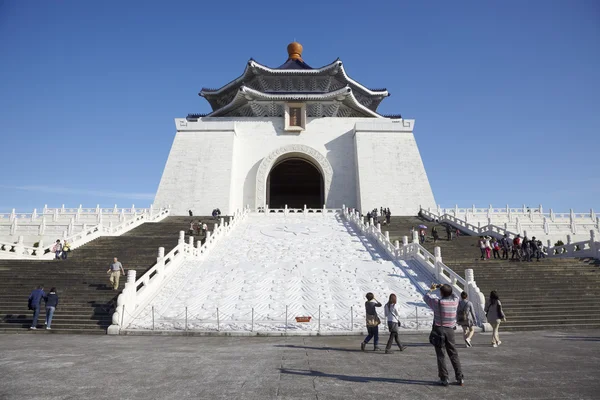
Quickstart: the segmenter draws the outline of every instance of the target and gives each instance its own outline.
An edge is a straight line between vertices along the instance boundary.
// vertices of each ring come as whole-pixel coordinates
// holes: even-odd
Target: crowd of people
[[[366,214],[367,223],[373,217],[374,222],[383,225],[389,225],[391,221],[391,212],[389,208],[380,207],[379,209],[375,208]]]
[[[487,236],[480,236],[478,240],[478,247],[481,253],[480,260],[490,260],[493,254],[493,259],[532,262],[534,258],[539,262],[541,258],[545,258],[544,248],[541,241],[537,240],[535,236],[530,239],[526,236],[522,238],[520,234],[511,240],[506,233],[500,240]]]
[[[191,220],[188,233],[191,236],[195,235],[200,236],[200,235],[205,236],[207,231],[208,231],[208,227],[206,223],[203,223],[199,220],[195,221]]]
[[[468,294],[463,291],[459,299],[449,284],[434,284],[423,297],[424,302],[433,310],[434,315],[432,327],[428,341],[434,346],[437,360],[438,374],[441,385],[449,386],[449,374],[446,364],[445,358],[447,354],[453,367],[457,385],[464,385],[464,377],[455,340],[455,331],[459,325],[462,329],[464,342],[467,348],[473,346],[472,339],[478,322],[475,310],[472,302],[468,300]],[[407,347],[402,344],[399,336],[400,316],[396,307],[397,298],[396,294],[390,294],[388,302],[384,305],[377,300],[372,292],[368,292],[365,304],[367,335],[361,343],[361,350],[365,351],[368,343],[373,339],[374,351],[382,350],[379,346],[379,326],[381,322],[377,312],[378,307],[384,307],[389,334],[389,338],[384,353],[389,354],[395,341],[399,351],[404,351]],[[486,316],[493,329],[492,338],[492,347],[498,347],[501,343],[499,336],[499,330],[500,322],[506,320],[498,295],[495,291],[491,291],[489,298],[486,302],[485,309]],[[432,294],[439,289],[439,294]]]

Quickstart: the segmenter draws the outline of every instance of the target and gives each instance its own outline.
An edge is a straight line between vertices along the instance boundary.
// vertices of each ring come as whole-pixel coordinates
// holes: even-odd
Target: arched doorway
[[[268,175],[267,184],[267,203],[270,208],[284,208],[286,204],[290,208],[303,208],[305,204],[309,208],[319,208],[323,207],[324,201],[324,190],[323,177],[319,169],[310,162],[302,158],[293,157],[287,158],[275,164]]]

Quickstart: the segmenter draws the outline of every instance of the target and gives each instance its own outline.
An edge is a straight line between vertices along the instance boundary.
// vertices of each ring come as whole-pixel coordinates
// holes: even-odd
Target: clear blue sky
[[[350,76],[369,87],[386,87],[393,95],[384,101],[378,111],[416,119],[415,134],[437,202],[443,205],[544,205],[558,211],[600,209],[600,2],[595,0],[551,1],[374,1],[160,1],[0,0],[0,212],[15,208],[23,211],[42,206],[114,204],[146,206],[152,202],[175,132],[173,118],[209,111],[208,103],[197,95],[201,87],[219,87],[240,75],[249,57],[273,67],[286,61],[286,45],[295,39],[304,44],[304,60],[315,68],[341,57]]]

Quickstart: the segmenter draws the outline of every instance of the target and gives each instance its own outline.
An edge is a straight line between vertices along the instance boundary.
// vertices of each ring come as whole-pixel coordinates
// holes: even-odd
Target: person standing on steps
[[[434,244],[437,243],[438,238],[439,240],[439,236],[436,225],[435,227],[433,225],[431,233],[432,231],[433,240]]]
[[[476,318],[473,305],[468,299],[468,295],[464,290],[461,294],[461,300],[458,305],[457,310],[457,324],[461,326],[463,330],[464,338],[467,347],[472,347],[471,341],[474,334],[474,327],[476,324]]]
[[[47,330],[51,330],[51,325],[54,313],[58,304],[58,297],[56,293],[56,288],[52,287],[48,295],[44,297],[46,309],[46,319],[45,324]]]
[[[500,258],[508,260],[509,258],[509,254],[511,246],[511,242],[507,234],[504,234],[503,238],[501,240],[502,253],[502,257]]]
[[[121,274],[121,272],[124,276],[125,274],[122,264],[118,261],[117,257],[114,257],[113,262],[110,266],[106,274],[110,274],[109,280],[112,286],[113,290],[118,290],[119,284],[119,279]]]
[[[499,338],[499,331],[500,321],[505,322],[506,320],[499,297],[496,291],[491,291],[489,299],[486,303],[485,309],[486,315],[488,321],[491,325],[493,330],[492,341],[492,347],[498,347],[502,343]]]
[[[429,292],[424,295],[423,300],[434,312],[434,320],[430,337],[430,343],[434,345],[437,358],[438,374],[441,380],[441,384],[445,386],[449,386],[449,375],[445,361],[444,348],[445,348],[454,369],[457,384],[462,386],[464,383],[464,377],[461,368],[458,352],[455,346],[456,312],[459,302],[458,297],[454,294],[451,286],[447,284],[437,284],[432,286]],[[441,298],[434,297],[431,292],[439,288]]]
[[[390,294],[388,302],[384,307],[384,310],[387,321],[388,327],[390,334],[386,347],[385,352],[387,354],[392,353],[391,348],[394,341],[395,341],[399,348],[399,351],[404,351],[407,347],[402,345],[399,338],[399,334],[398,329],[400,325],[400,317],[398,312],[396,308],[397,298],[395,294]]]
[[[378,327],[380,323],[380,320],[377,314],[376,307],[380,307],[383,305],[378,301],[376,300],[373,293],[370,292],[366,294],[367,301],[365,303],[366,319],[366,323],[368,335],[361,344],[361,350],[365,351],[366,344],[373,338],[374,340],[374,351],[382,350],[378,346],[379,335],[378,332]]]
[[[191,209],[189,211],[188,209],[189,216],[192,217],[193,217],[193,213]]]
[[[68,254],[66,253],[70,252],[70,245],[66,239],[64,239],[64,242],[62,246],[62,259],[65,260],[68,258]]]
[[[43,285],[38,285],[37,289],[33,290],[29,297],[28,301],[28,305],[29,309],[33,311],[33,318],[32,323],[30,327],[31,330],[37,330],[37,324],[40,312],[41,302],[44,297],[45,297],[45,293],[43,289]]]
[[[55,245],[54,245],[52,250],[55,254],[55,260],[59,260],[61,259],[60,255],[61,256],[62,249],[63,247],[60,241],[60,239],[57,239]]]
[[[478,242],[478,247],[480,248],[481,254],[481,260],[485,260],[486,250],[485,241],[483,236],[480,236]]]
[[[446,231],[447,237],[447,241],[451,241],[452,239],[452,234],[450,224],[446,224]]]

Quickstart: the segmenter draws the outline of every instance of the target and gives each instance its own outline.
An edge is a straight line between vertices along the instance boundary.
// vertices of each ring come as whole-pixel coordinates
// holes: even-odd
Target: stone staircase
[[[543,259],[539,262],[522,262],[499,260],[480,261],[480,252],[477,245],[477,237],[464,235],[451,241],[446,240],[445,227],[416,217],[393,217],[389,226],[382,226],[382,231],[389,231],[391,240],[402,240],[401,236],[410,236],[411,227],[423,224],[429,228],[425,247],[433,254],[435,245],[441,246],[443,262],[463,277],[466,268],[472,268],[478,285],[487,298],[491,290],[497,290],[507,317],[507,322],[503,323],[501,330],[527,330],[575,328],[600,328],[600,304],[595,297],[600,287],[600,261],[587,259]],[[435,225],[442,240],[434,244],[430,229]]]
[[[139,277],[155,264],[159,247],[165,247],[165,255],[177,245],[179,231],[188,231],[190,220],[206,222],[211,232],[215,221],[210,217],[168,217],[160,222],[143,224],[120,237],[101,237],[71,252],[68,260],[55,261],[23,260],[0,260],[0,332],[13,332],[105,334],[110,323],[114,305],[118,293],[110,289],[106,270],[116,255],[122,263],[125,270],[134,269]],[[59,298],[59,306],[55,312],[50,332],[43,328],[45,313],[43,301],[37,331],[28,331],[32,318],[32,312],[27,309],[27,299],[32,290],[42,283],[47,293],[52,286],[56,287]],[[126,277],[121,277],[120,290],[124,287]]]

